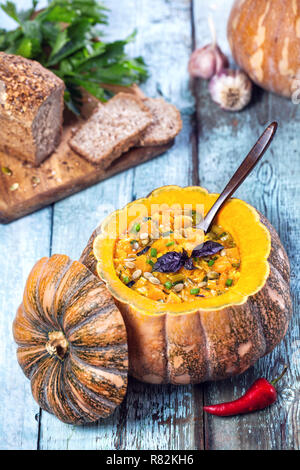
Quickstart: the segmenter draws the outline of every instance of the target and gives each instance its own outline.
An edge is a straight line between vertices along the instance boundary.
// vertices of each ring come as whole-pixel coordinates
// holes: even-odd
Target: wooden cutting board
[[[174,142],[161,146],[141,148],[133,148],[114,161],[110,167],[104,170],[92,164],[77,154],[69,147],[68,142],[71,136],[82,122],[89,117],[98,102],[88,96],[85,102],[83,113],[84,118],[79,120],[73,116],[66,115],[61,143],[55,152],[42,163],[39,167],[35,168],[7,154],[0,152],[0,223],[6,223],[10,222],[90,186],[122,171],[147,161],[165,152]]]

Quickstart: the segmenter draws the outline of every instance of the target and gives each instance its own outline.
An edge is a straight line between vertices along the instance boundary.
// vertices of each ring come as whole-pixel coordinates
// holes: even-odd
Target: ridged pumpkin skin
[[[28,278],[24,292],[23,301],[18,310],[13,326],[14,338],[18,345],[17,355],[19,363],[25,374],[31,381],[32,392],[35,399],[43,409],[55,415],[64,423],[81,424],[95,421],[102,417],[108,417],[121,402],[126,392],[128,363],[126,330],[121,316],[106,288],[88,269],[77,261],[73,262],[65,255],[54,255],[50,258],[42,258],[33,268]]]
[[[189,304],[158,304],[128,289],[118,278],[114,271],[112,257],[114,241],[107,238],[111,221],[138,204],[185,202],[203,203],[205,214],[218,196],[198,187],[181,188],[176,186],[168,186],[156,190],[146,199],[135,201],[106,219],[103,223],[93,234],[81,258],[81,262],[105,281],[114,298],[126,324],[129,350],[129,373],[141,381],[152,383],[163,383],[184,384],[223,379],[243,372],[275,347],[285,335],[291,315],[291,302],[289,288],[289,262],[284,249],[275,230],[264,217],[248,204],[237,199],[231,199],[220,212],[216,222],[232,234],[240,249],[241,259],[241,277],[237,284],[225,294],[213,299],[201,299]]]
[[[250,76],[253,81],[265,89],[290,98],[292,94],[298,86],[294,81],[296,77],[300,78],[300,0],[235,0],[228,22],[228,38],[235,61]]]

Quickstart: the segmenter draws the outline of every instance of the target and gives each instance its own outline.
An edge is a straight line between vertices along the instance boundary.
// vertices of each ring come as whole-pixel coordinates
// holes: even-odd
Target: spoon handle
[[[262,157],[269,146],[276,132],[278,126],[277,122],[272,122],[265,130],[244,160],[240,166],[236,171],[214,204],[206,215],[203,221],[198,226],[206,233],[209,229],[217,213],[224,204],[232,195],[242,183]]]

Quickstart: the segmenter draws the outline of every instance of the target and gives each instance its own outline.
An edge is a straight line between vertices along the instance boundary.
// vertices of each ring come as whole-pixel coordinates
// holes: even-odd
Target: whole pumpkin
[[[239,248],[241,260],[241,272],[239,282],[224,294],[213,298],[198,299],[191,303],[171,304],[162,304],[143,296],[124,285],[115,271],[113,261],[116,238],[113,234],[117,233],[123,220],[127,220],[129,224],[139,213],[140,208],[150,208],[152,204],[189,204],[193,206],[203,204],[205,214],[219,195],[208,193],[205,189],[198,187],[181,188],[177,186],[167,186],[156,190],[146,198],[137,200],[106,218],[101,226],[93,234],[80,259],[92,272],[97,273],[106,284],[121,312],[127,328],[129,355],[129,373],[141,381],[155,383],[187,384],[222,379],[241,373],[255,363],[259,358],[273,350],[286,333],[291,314],[291,302],[289,288],[289,262],[284,249],[275,230],[266,219],[247,203],[237,199],[229,200],[219,213],[216,222],[232,234]]]
[[[127,368],[128,364],[126,331],[122,318],[109,293],[101,281],[97,278],[84,266],[77,261],[73,262],[65,255],[54,255],[50,258],[42,258],[33,268],[28,278],[24,292],[23,301],[18,310],[13,326],[13,334],[18,345],[17,358],[25,374],[31,381],[32,392],[35,399],[44,410],[54,414],[65,423],[82,424],[110,415],[123,399],[127,386]]]
[[[241,68],[246,71],[252,80],[265,89],[290,98],[297,87],[296,78],[300,79],[300,0],[235,0],[228,22],[228,38],[234,59]]]

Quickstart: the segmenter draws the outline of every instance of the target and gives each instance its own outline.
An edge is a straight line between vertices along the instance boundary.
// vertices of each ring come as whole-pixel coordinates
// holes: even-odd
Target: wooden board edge
[[[128,169],[150,160],[166,152],[174,143],[174,141],[167,144],[159,146],[133,148],[114,161],[112,165],[104,171],[96,167],[92,178],[89,172],[86,177],[75,179],[72,186],[68,184],[57,187],[44,192],[41,199],[41,194],[38,194],[31,199],[29,203],[26,200],[26,208],[23,202],[10,207],[11,211],[0,210],[0,224],[6,224],[25,216],[40,209],[89,187],[108,178]]]

